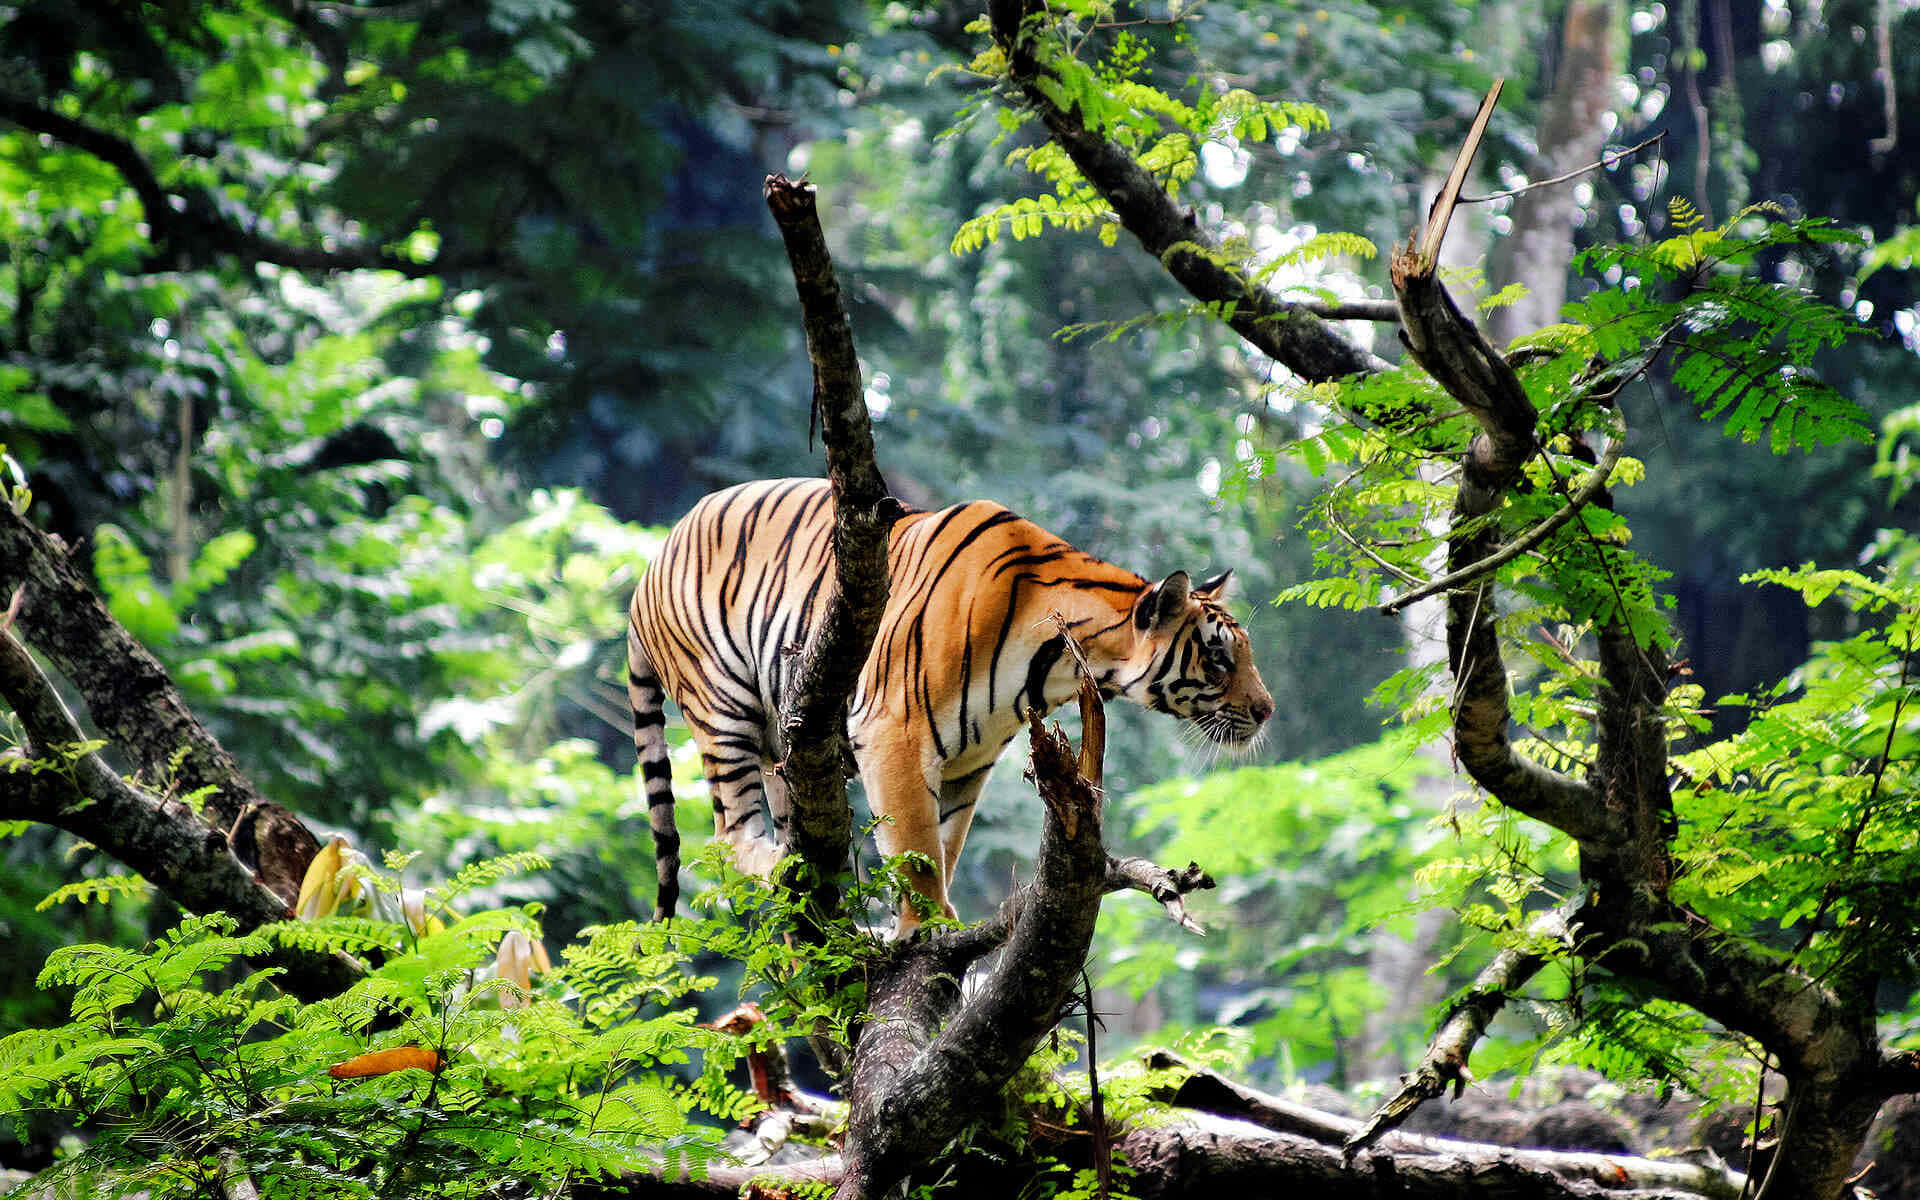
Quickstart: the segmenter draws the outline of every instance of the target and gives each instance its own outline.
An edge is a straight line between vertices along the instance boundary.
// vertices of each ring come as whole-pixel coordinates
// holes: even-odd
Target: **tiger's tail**
[[[655,852],[658,881],[655,920],[664,920],[673,917],[679,892],[680,838],[675,822],[675,802],[671,787],[671,770],[665,733],[664,690],[653,666],[630,627],[628,639],[628,694],[633,716],[633,736],[638,758],[638,777],[641,793],[646,803]]]

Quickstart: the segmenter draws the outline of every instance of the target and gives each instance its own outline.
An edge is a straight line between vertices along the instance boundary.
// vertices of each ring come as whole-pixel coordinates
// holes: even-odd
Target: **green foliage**
[[[1540,414],[1540,451],[1526,466],[1527,483],[1493,519],[1512,536],[1554,517],[1592,462],[1570,440],[1596,428],[1618,438],[1610,409],[1630,382],[1670,361],[1672,382],[1731,434],[1752,441],[1765,434],[1775,453],[1867,437],[1863,410],[1810,373],[1817,353],[1861,332],[1852,317],[1797,289],[1752,280],[1740,268],[1777,248],[1847,240],[1826,221],[1761,222],[1752,210],[1715,230],[1676,209],[1677,236],[1649,245],[1590,249],[1582,261],[1609,283],[1565,309],[1570,321],[1527,338],[1520,376]],[[1311,525],[1320,575],[1282,591],[1281,600],[1359,609],[1381,600],[1383,587],[1404,589],[1432,574],[1428,562],[1458,530],[1450,529],[1453,486],[1433,482],[1442,463],[1456,459],[1477,428],[1410,368],[1320,389],[1351,417],[1296,444],[1296,457],[1317,476],[1341,460],[1354,465],[1338,485],[1315,498]],[[1503,619],[1510,628],[1542,623],[1583,628],[1620,621],[1644,644],[1670,643],[1669,598],[1660,590],[1667,571],[1633,553],[1627,524],[1610,509],[1589,504],[1538,545],[1499,568],[1499,580],[1527,604]],[[1641,463],[1622,457],[1608,481],[1616,486],[1634,483],[1645,474]],[[1450,412],[1445,418],[1409,421],[1409,413]],[[1542,664],[1557,671],[1566,659],[1548,657]]]
[[[153,887],[138,875],[114,875],[85,878],[62,886],[49,893],[36,907],[36,911],[45,911],[58,905],[74,901],[83,904],[98,902],[104,903],[121,896],[143,899],[151,895]]]
[[[1690,207],[1674,211],[1677,235],[1645,246],[1619,245],[1591,248],[1578,261],[1586,270],[1614,285],[1566,308],[1567,319],[1584,328],[1577,349],[1606,361],[1599,380],[1624,385],[1663,352],[1671,358],[1671,380],[1711,420],[1720,421],[1728,434],[1752,442],[1764,436],[1776,454],[1849,440],[1872,440],[1862,409],[1811,373],[1816,354],[1863,332],[1851,315],[1799,289],[1758,280],[1743,270],[1769,251],[1810,244],[1853,245],[1860,239],[1826,220],[1766,220],[1775,213],[1764,207],[1743,210],[1718,229],[1704,229]]]
[[[718,1151],[720,1127],[752,1116],[760,1102],[732,1080],[743,1053],[846,1018],[858,996],[836,990],[873,941],[838,941],[817,956],[794,952],[781,938],[795,914],[764,882],[731,875],[705,899],[760,914],[750,921],[680,918],[670,927],[626,922],[586,929],[548,971],[517,975],[500,949],[504,938],[540,939],[539,923],[525,907],[479,911],[421,935],[402,923],[356,917],[285,923],[239,937],[226,917],[191,918],[137,951],[86,943],[56,950],[39,977],[40,986],[68,996],[65,1021],[0,1038],[0,1110],[21,1127],[37,1114],[54,1113],[87,1129],[86,1147],[39,1182],[87,1188],[92,1195],[196,1196],[217,1185],[222,1172],[243,1171],[267,1197],[468,1196],[476,1174],[496,1185],[542,1190],[630,1170],[701,1173]],[[305,1006],[278,991],[272,968],[235,977],[239,959],[261,956],[275,943],[349,955],[370,964],[364,977],[341,995]],[[694,953],[740,956],[748,967],[742,989],[760,994],[769,1019],[746,1038],[699,1027],[689,1000],[717,982],[688,968]],[[537,863],[520,857],[474,864],[428,894],[431,907]],[[431,1052],[405,1067],[361,1056],[404,1049]]]
[[[1899,947],[1920,932],[1909,831],[1917,816],[1912,713],[1920,696],[1920,664],[1913,659],[1920,622],[1920,550],[1907,535],[1887,539],[1876,554],[1877,570],[1772,569],[1753,578],[1797,591],[1809,605],[1838,604],[1859,615],[1863,628],[1852,636],[1821,645],[1800,671],[1767,694],[1726,698],[1720,703],[1745,710],[1749,718],[1739,732],[1676,757],[1686,783],[1674,793],[1685,832],[1679,859],[1685,874],[1674,890],[1689,904],[1732,927],[1780,929],[1810,973],[1821,974],[1865,955],[1880,969],[1910,980],[1912,963]]]
[[[1108,40],[1102,35],[1112,6],[1095,5],[1084,11],[1062,10],[1057,21],[1034,20],[1025,32],[1041,68],[1037,85],[1055,105],[1076,113],[1086,127],[1131,153],[1137,163],[1177,198],[1195,180],[1201,169],[1201,145],[1237,149],[1242,142],[1264,143],[1286,130],[1291,137],[1331,128],[1326,111],[1305,102],[1264,100],[1242,87],[1192,90],[1191,104],[1137,77],[1148,57],[1144,41],[1123,29]],[[1117,215],[1055,142],[1015,146],[1005,160],[1041,176],[1053,190],[1035,197],[1020,197],[961,222],[948,248],[955,255],[978,251],[997,240],[1003,227],[1017,241],[1040,235],[1048,226],[1073,231],[1096,228],[1101,244],[1113,247],[1120,232]],[[1251,287],[1286,269],[1330,255],[1373,256],[1373,242],[1354,234],[1319,234],[1293,250],[1258,262],[1221,257],[1222,266],[1246,273]],[[1002,81],[1008,66],[997,47],[976,57],[971,70]],[[1017,111],[1002,110],[997,114],[1004,133],[1016,132],[1028,117]],[[1231,307],[1207,313],[1223,321],[1231,315]],[[1104,56],[1088,49],[1099,41],[1108,41]],[[971,32],[986,33],[985,18],[969,26]]]

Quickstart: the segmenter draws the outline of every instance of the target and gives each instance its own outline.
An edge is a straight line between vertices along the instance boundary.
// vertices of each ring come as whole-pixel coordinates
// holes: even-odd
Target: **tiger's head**
[[[1112,677],[1111,690],[1149,709],[1190,721],[1207,739],[1229,749],[1248,748],[1274,710],[1273,700],[1254,663],[1247,633],[1225,608],[1232,576],[1229,570],[1195,587],[1185,571],[1177,571],[1142,591],[1132,608],[1133,649]]]

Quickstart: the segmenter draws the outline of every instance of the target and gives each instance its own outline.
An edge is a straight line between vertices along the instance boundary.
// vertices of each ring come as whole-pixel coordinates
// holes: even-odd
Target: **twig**
[[[1097,1061],[1096,1029],[1099,1023],[1094,1008],[1093,990],[1090,978],[1083,966],[1081,973],[1082,992],[1085,1006],[1087,1065],[1089,1084],[1089,1118],[1098,1200],[1109,1200],[1113,1183],[1111,1142],[1106,1123],[1103,1098],[1100,1088]]]
[[[1551,178],[1526,184],[1513,189],[1472,197],[1462,196],[1457,199],[1456,204],[1480,204],[1514,197],[1530,191],[1554,186],[1571,180],[1589,172],[1610,167],[1622,159],[1663,141],[1666,134],[1662,131],[1632,146],[1603,154],[1600,159]]]
[[[1402,318],[1396,301],[1384,299],[1354,299],[1329,302],[1302,300],[1288,302],[1292,308],[1312,314],[1326,320],[1360,320],[1391,323],[1398,323]]]
[[[1178,925],[1196,935],[1205,936],[1205,930],[1188,913],[1184,903],[1185,897],[1195,891],[1213,889],[1216,881],[1196,863],[1191,861],[1184,869],[1167,868],[1140,857],[1117,858],[1108,856],[1105,891],[1138,890],[1153,896]]]

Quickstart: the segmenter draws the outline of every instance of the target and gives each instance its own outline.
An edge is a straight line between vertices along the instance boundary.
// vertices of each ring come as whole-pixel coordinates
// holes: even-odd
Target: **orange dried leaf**
[[[415,1068],[431,1072],[439,1069],[442,1060],[435,1051],[419,1047],[409,1046],[371,1052],[330,1066],[328,1074],[335,1079],[370,1077]]]

